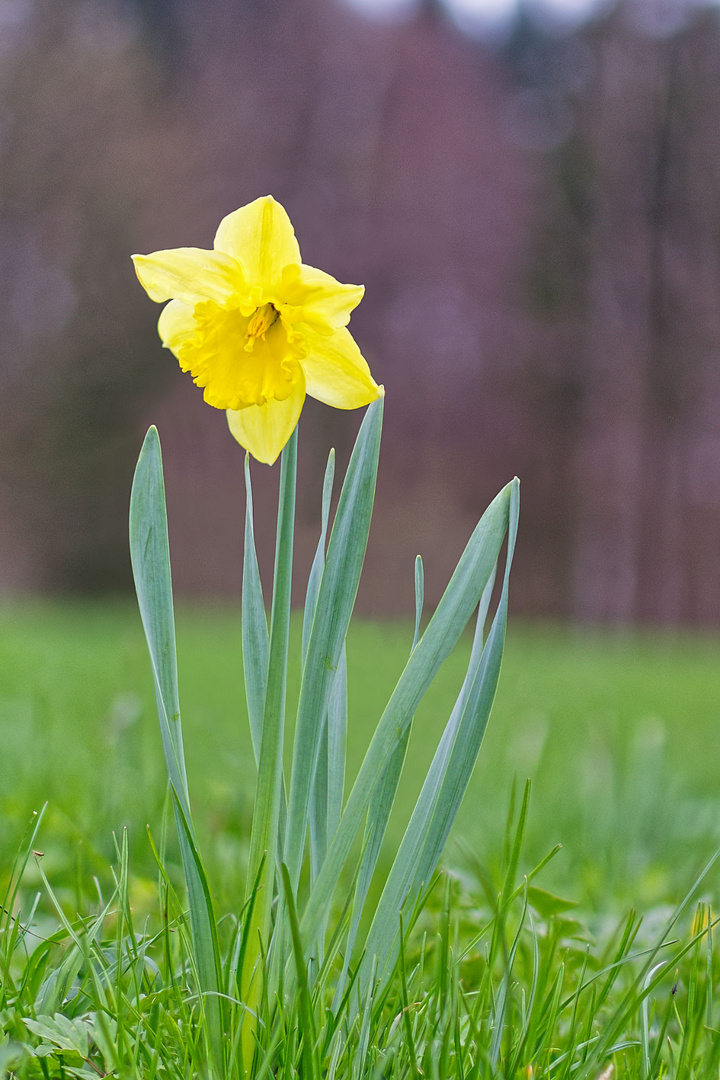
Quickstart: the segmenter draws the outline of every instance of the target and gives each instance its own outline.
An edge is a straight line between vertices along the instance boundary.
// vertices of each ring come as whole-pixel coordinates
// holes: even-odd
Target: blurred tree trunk
[[[720,42],[716,17],[708,13],[674,36],[653,38],[634,27],[625,6],[600,31],[594,48],[598,69],[586,132],[594,162],[591,258],[587,276],[583,389],[576,478],[578,537],[574,574],[574,614],[583,621],[720,622],[720,401],[718,395],[720,276],[720,159],[717,132]]]
[[[24,566],[5,572],[6,581],[36,589],[109,590],[128,587],[126,498],[137,448],[135,426],[142,403],[158,391],[172,369],[167,362],[146,362],[156,315],[142,300],[128,257],[135,246],[132,224],[149,191],[144,142],[163,118],[157,61],[147,58],[134,21],[113,6],[72,0],[38,0],[14,47],[0,56],[0,100],[6,123],[0,160],[0,322],[0,479],[5,527],[17,529],[16,548],[24,552]]]

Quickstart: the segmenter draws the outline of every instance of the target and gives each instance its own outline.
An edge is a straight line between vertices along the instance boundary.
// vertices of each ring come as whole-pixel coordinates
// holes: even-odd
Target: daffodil
[[[336,408],[353,409],[366,405],[383,394],[347,327],[351,312],[363,298],[363,286],[342,284],[324,272],[303,264],[293,228],[285,209],[269,195],[236,210],[221,221],[212,249],[180,248],[133,256],[137,277],[153,301],[169,301],[159,317],[158,330],[163,343],[203,389],[206,403],[226,411],[232,435],[257,459],[272,465],[292,433],[300,416],[306,394]]]

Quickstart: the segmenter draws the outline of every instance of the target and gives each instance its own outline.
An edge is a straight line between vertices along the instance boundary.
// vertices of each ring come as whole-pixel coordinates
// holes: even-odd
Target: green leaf
[[[323,481],[321,511],[321,530],[308,580],[304,613],[302,636],[302,663],[304,664],[309,643],[325,561],[325,549],[330,511],[335,468],[335,452],[332,448],[329,453]]]
[[[344,795],[346,743],[348,709],[347,686],[347,665],[345,645],[343,645],[337,672],[333,683],[328,706],[327,732],[328,736],[328,745],[327,822],[328,838],[332,838],[341,818]]]
[[[215,1021],[220,1018],[219,1000],[217,996],[222,982],[221,965],[216,923],[211,896],[203,863],[194,836],[175,791],[171,789],[179,827],[181,850],[184,865],[191,861],[194,871],[190,876],[186,874],[190,917],[194,947],[194,957],[201,989],[205,997],[203,1005],[211,1020],[211,1031]],[[215,985],[211,987],[205,984],[209,977]],[[222,1060],[222,1054],[217,1060]]]
[[[91,1023],[91,1032],[93,1040],[103,1058],[106,1071],[119,1070],[117,1047],[117,1023],[112,1016],[104,1012],[90,1013],[88,1018]]]
[[[33,1034],[44,1040],[60,1051],[64,1051],[78,1054],[81,1058],[87,1058],[89,1050],[88,1043],[88,1027],[80,1021],[72,1021],[57,1012],[54,1017],[40,1015],[36,1020],[25,1018],[23,1022]]]
[[[343,966],[335,994],[336,1003],[341,999],[363,910],[378,860],[396,795],[405,758],[412,722],[412,717],[403,737],[394,752],[383,774],[378,782],[376,792],[371,801],[365,831],[362,854],[354,898],[352,916],[349,929]],[[422,559],[419,554],[415,561],[415,624],[411,652],[415,647],[419,639],[424,600],[424,571]]]
[[[314,880],[327,850],[328,834],[331,829],[329,821],[329,788],[330,776],[328,739],[329,739],[327,720],[322,729],[315,782],[312,788],[309,812],[311,871]],[[325,550],[334,475],[335,455],[331,448],[328,460],[323,484],[321,518],[321,530],[308,581],[304,613],[302,637],[302,659],[304,664],[309,643],[325,561]]]
[[[317,1054],[317,1034],[314,1019],[309,984],[294,897],[287,867],[283,864],[281,868],[285,898],[288,914],[296,970],[299,1000],[299,1008],[302,1036],[302,1055],[304,1066],[303,1076],[310,1080],[320,1080],[321,1072]]]
[[[288,825],[285,842],[285,860],[293,887],[297,889],[302,863],[308,819],[311,789],[314,781],[320,748],[320,739],[356,595],[367,543],[374,497],[383,413],[383,399],[379,398],[368,407],[355,444],[343,486],[330,538],[303,670],[295,733],[288,810]]]
[[[137,464],[131,493],[129,530],[131,561],[140,612],[151,660],[162,739],[169,779],[182,802],[187,818],[191,820],[184,758],[178,689],[174,614],[164,485],[160,444],[157,429],[152,425],[146,435]]]
[[[301,924],[305,940],[313,941],[375,792],[378,776],[382,775],[402,739],[419,703],[443,662],[451,652],[479,601],[495,566],[508,524],[510,508],[516,481],[503,489],[488,508],[473,533],[439,604],[431,620],[412,653],[378,725],[353,787],[321,872],[312,890]]]
[[[569,911],[577,907],[577,902],[553,894],[536,886],[528,886],[527,892],[529,905],[542,917],[546,919]]]
[[[470,779],[487,725],[498,682],[503,651],[507,616],[509,578],[516,536],[519,505],[519,488],[515,482],[511,488],[507,558],[502,592],[487,642],[483,646],[483,628],[490,600],[494,574],[490,575],[480,602],[475,637],[465,680],[432,762],[386,883],[368,934],[360,979],[361,990],[366,984],[371,957],[378,956],[380,976],[383,980],[394,965],[399,929],[397,918],[407,899],[412,904],[431,880]]]
[[[130,503],[130,553],[140,612],[151,659],[165,760],[174,800],[184,875],[188,894],[194,958],[201,992],[207,996],[206,1007],[211,1053],[218,1068],[222,1067],[223,1055],[221,1007],[217,995],[222,983],[217,953],[215,920],[194,835],[190,809],[184,758],[177,677],[176,647],[168,533],[160,442],[156,428],[152,426],[146,435],[135,472]]]
[[[424,603],[424,568],[421,555],[417,555],[415,562],[415,623],[412,647],[411,652],[415,648],[420,636],[420,629]]]

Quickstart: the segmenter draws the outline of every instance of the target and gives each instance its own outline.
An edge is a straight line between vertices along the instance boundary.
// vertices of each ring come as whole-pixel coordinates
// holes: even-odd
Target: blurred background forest
[[[435,602],[473,525],[498,488],[517,473],[523,481],[522,533],[514,570],[515,610],[591,622],[720,625],[720,14],[717,7],[687,0],[624,0],[572,26],[541,17],[530,4],[493,32],[458,24],[439,0],[411,3],[376,18],[336,0],[0,0],[0,593],[115,593],[130,589],[126,512],[132,471],[146,425],[157,422],[164,447],[176,589],[180,595],[209,596],[239,591],[242,533],[242,452],[228,434],[224,414],[203,405],[201,393],[156,340],[157,315],[134,277],[129,254],[182,245],[209,247],[219,218],[259,195],[272,193],[290,212],[305,261],[367,289],[350,327],[388,395],[375,521],[359,608],[370,615],[396,615],[412,608],[413,556],[425,557],[428,601]],[[301,425],[298,553],[301,579],[317,537],[322,470],[331,444],[345,461],[359,417],[308,402]],[[260,544],[271,565],[274,470],[255,466]]]

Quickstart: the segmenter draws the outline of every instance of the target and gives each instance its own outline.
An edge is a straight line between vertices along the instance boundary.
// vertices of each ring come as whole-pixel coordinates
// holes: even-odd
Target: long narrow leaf
[[[164,752],[170,781],[182,802],[186,817],[191,821],[183,747],[178,689],[175,632],[167,522],[160,442],[156,427],[151,426],[144,441],[135,472],[131,494],[129,531],[131,560],[139,608],[150,655]]]
[[[479,601],[494,568],[507,527],[513,484],[508,484],[487,509],[473,533],[433,617],[410,657],[379,723],[361,767],[319,876],[312,890],[301,924],[305,941],[311,941],[328,906],[375,790],[378,776],[382,774],[400,741],[419,703],[443,662],[451,652]]]
[[[328,825],[328,794],[329,772],[328,749],[328,730],[326,721],[321,734],[315,781],[312,789],[309,815],[310,837],[311,874],[315,877],[327,849]],[[325,561],[325,548],[330,511],[335,460],[334,450],[330,450],[323,484],[321,518],[321,530],[308,581],[304,613],[302,637],[302,659],[304,664],[307,653]]]
[[[325,554],[335,468],[335,452],[332,448],[329,454],[323,481],[321,509],[321,530],[308,580],[304,613],[302,637],[302,661],[304,665],[310,638],[325,561]]]
[[[335,992],[335,1003],[341,999],[364,906],[378,859],[395,799],[404,762],[412,723],[412,719],[379,781],[368,813],[362,854],[353,904],[352,916],[349,929],[343,966]],[[424,572],[422,558],[418,555],[415,562],[415,624],[411,652],[419,640],[424,601]]]
[[[490,590],[486,589],[480,608],[477,628],[467,676],[432,762],[379,902],[367,939],[360,982],[362,987],[368,974],[368,957],[378,956],[381,979],[393,965],[398,932],[397,914],[409,896],[411,902],[432,877],[471,776],[487,725],[497,686],[502,658],[507,617],[509,578],[516,537],[519,502],[519,485],[512,486],[506,566],[502,593],[486,645],[482,648],[482,631]]]
[[[341,817],[344,795],[347,722],[348,713],[346,648],[343,644],[338,669],[333,683],[328,706],[327,732],[328,736],[328,788],[327,793],[328,839],[332,838],[337,828]]]
[[[379,398],[369,406],[359,432],[345,478],[331,534],[303,671],[296,725],[288,809],[288,824],[285,846],[285,859],[293,889],[297,889],[302,864],[311,790],[315,776],[322,729],[350,618],[354,604],[367,543],[375,489],[383,411],[383,399]]]
[[[130,503],[130,553],[140,612],[151,659],[162,740],[169,780],[174,798],[184,875],[188,894],[194,957],[201,992],[207,996],[207,1014],[211,1049],[218,1069],[222,1064],[222,1021],[218,993],[222,982],[217,951],[215,921],[209,894],[204,881],[192,823],[184,759],[178,688],[173,600],[161,449],[157,430],[153,425],[146,435],[135,472]]]
[[[188,899],[194,947],[194,956],[203,999],[203,1007],[209,1019],[209,1029],[217,1038],[221,1032],[215,1032],[215,1026],[222,1018],[222,1006],[219,994],[222,984],[221,965],[216,923],[213,910],[212,900],[203,863],[195,838],[176,792],[171,788],[180,838],[180,844],[184,864],[192,862],[194,873],[187,878]],[[217,987],[205,987],[202,972],[214,970]],[[213,1049],[217,1065],[223,1061],[222,1042]],[[194,913],[201,913],[203,918],[193,920]]]
[[[415,586],[415,621],[413,641],[411,651],[415,648],[419,639],[421,622],[424,606],[424,568],[421,555],[417,555],[415,562],[415,574],[414,578]]]

